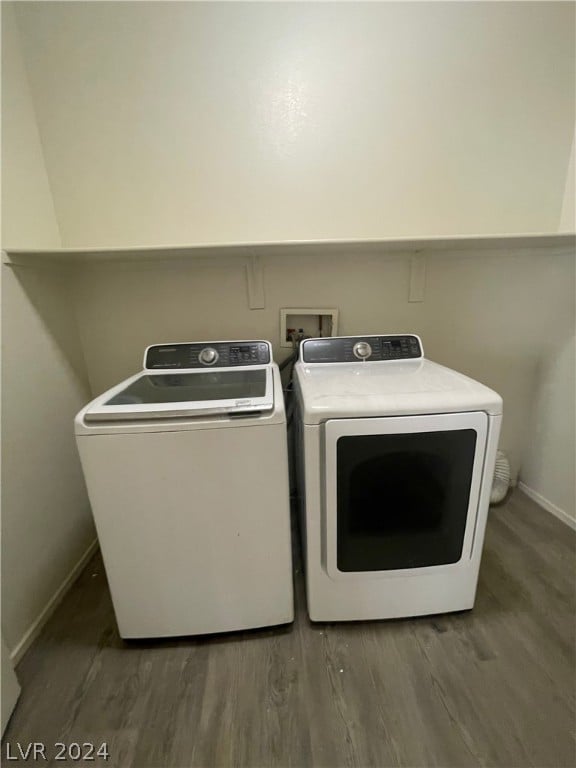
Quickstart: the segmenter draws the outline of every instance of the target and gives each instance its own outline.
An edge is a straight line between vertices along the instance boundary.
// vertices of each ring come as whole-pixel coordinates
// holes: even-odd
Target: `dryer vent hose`
[[[511,472],[509,460],[503,451],[498,450],[497,453],[490,500],[490,505],[502,503],[507,495],[510,485]]]

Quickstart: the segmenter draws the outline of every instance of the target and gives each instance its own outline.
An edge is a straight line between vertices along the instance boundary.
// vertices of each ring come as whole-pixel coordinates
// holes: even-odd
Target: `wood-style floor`
[[[517,491],[505,506],[491,510],[476,606],[472,612],[410,620],[321,625],[310,623],[306,615],[301,573],[297,574],[297,617],[293,627],[179,641],[124,644],[118,637],[103,569],[98,555],[82,575],[17,669],[23,692],[4,739],[2,752],[19,742],[107,742],[111,759],[87,764],[127,767],[298,766],[503,766],[575,766],[575,536],[569,529]]]

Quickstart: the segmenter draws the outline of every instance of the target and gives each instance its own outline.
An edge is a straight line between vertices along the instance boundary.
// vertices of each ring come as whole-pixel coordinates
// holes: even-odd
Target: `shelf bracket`
[[[250,310],[265,308],[265,298],[263,268],[262,261],[260,256],[254,253],[250,253],[246,262],[246,274],[248,301]]]
[[[7,251],[3,250],[1,252],[1,263],[6,266],[11,267],[18,265],[18,258],[13,258]]]
[[[408,301],[412,303],[423,302],[425,297],[426,279],[426,254],[421,251],[417,251],[411,256],[410,273],[409,294]]]

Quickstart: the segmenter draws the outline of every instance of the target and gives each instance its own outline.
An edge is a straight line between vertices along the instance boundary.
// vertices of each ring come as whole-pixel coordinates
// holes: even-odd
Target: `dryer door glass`
[[[372,571],[432,566],[457,562],[461,557],[466,526],[477,436],[475,429],[388,434],[355,435],[340,437],[337,442],[337,568],[345,572]]]

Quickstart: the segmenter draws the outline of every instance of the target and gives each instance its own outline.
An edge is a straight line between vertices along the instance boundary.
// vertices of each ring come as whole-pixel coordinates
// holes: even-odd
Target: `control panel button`
[[[205,365],[212,365],[216,363],[219,356],[217,350],[212,347],[205,347],[199,354],[199,361]]]
[[[369,359],[372,354],[372,348],[369,343],[365,342],[357,342],[353,348],[353,352],[356,358],[363,360]]]

